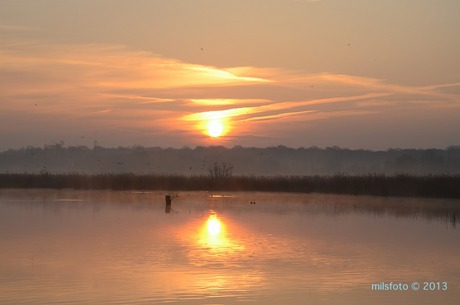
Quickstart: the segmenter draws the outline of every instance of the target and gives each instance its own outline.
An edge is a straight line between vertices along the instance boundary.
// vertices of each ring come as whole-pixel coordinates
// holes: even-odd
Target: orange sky
[[[426,0],[390,1],[300,1],[267,0],[263,1],[146,1],[85,1],[71,2],[43,0],[38,2],[2,1],[0,10],[0,150],[33,145],[53,144],[62,141],[67,145],[148,146],[242,145],[247,146],[337,146],[353,148],[385,149],[392,147],[445,147],[459,144],[460,120],[460,42],[458,36],[460,3],[456,1],[439,2]],[[209,137],[208,127],[211,121],[222,123],[222,137]]]

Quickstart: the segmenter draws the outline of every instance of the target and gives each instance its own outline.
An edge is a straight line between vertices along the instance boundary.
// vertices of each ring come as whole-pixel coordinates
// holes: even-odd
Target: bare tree
[[[210,177],[214,179],[225,178],[231,177],[233,173],[233,168],[234,168],[232,164],[228,162],[223,162],[217,163],[219,162],[214,162],[212,166],[208,168],[208,172]]]

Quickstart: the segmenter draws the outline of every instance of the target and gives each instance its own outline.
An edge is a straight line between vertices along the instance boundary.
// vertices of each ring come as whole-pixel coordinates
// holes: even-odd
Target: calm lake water
[[[460,230],[456,228],[460,207],[460,201],[446,200],[259,193],[233,193],[179,192],[173,200],[171,211],[165,210],[165,192],[121,192],[54,190],[0,190],[0,304],[342,304],[460,304]],[[400,283],[406,290],[372,290],[372,284],[393,286]]]

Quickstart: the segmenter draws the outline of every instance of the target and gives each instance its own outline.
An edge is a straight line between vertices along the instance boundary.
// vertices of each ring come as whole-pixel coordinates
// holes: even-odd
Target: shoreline
[[[342,174],[323,176],[239,176],[221,177],[199,176],[163,175],[137,175],[132,173],[87,175],[83,174],[8,174],[0,174],[0,189],[28,189],[35,188],[91,190],[121,190],[144,191],[164,190],[175,191],[217,191],[242,192],[246,191],[292,193],[309,193],[355,195],[414,197],[433,198],[447,198],[456,199],[460,198],[460,175],[378,175],[374,174],[364,175],[346,175]]]

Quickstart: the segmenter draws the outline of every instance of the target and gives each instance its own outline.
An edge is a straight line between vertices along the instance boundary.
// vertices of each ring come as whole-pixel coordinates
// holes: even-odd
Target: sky
[[[460,0],[138,0],[42,0],[38,1],[0,0],[0,150],[60,143],[70,146],[78,145],[127,146],[193,147],[214,145],[263,147],[282,145],[293,147],[334,146],[380,150],[391,148],[442,148],[460,144]]]

